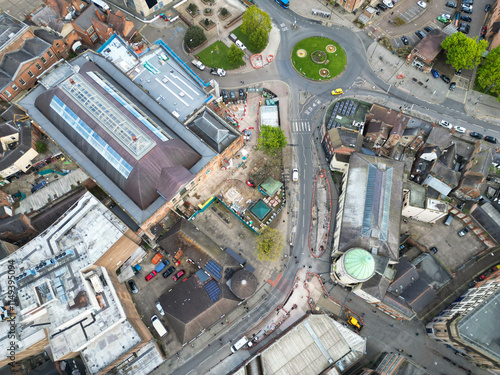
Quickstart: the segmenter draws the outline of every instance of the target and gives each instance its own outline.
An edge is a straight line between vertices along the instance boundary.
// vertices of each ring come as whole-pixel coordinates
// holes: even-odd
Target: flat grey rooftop
[[[458,331],[462,339],[466,342],[482,351],[486,352],[497,361],[500,361],[500,331],[496,329],[500,315],[500,291],[496,295],[491,298],[484,304],[480,306],[461,320],[458,325]]]

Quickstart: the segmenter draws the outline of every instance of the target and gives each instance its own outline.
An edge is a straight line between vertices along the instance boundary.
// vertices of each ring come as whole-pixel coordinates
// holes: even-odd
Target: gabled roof
[[[224,124],[207,109],[205,109],[200,116],[197,117],[193,122],[188,125],[188,128],[206,142],[212,149],[218,153],[222,153],[239,135],[232,129],[229,129],[227,125]]]
[[[13,135],[18,133],[18,130],[14,127],[12,123],[8,122],[7,123],[1,124],[0,127],[0,138],[2,138],[6,136]]]
[[[73,21],[73,22],[82,29],[86,31],[88,29],[93,25],[92,19],[97,19],[96,11],[99,11],[97,7],[92,3]]]
[[[391,126],[402,125],[406,126],[408,123],[411,117],[399,111],[393,110],[392,109],[375,104],[372,104],[370,111],[367,116],[370,122],[376,120],[381,121]]]
[[[438,160],[444,165],[449,168],[454,168],[454,167],[456,163],[456,152],[455,143],[452,143],[452,144],[443,150],[441,155]]]
[[[421,311],[424,308],[437,297],[435,292],[431,285],[429,285],[424,279],[420,278],[413,283],[408,287],[407,287],[401,295],[405,300],[408,305],[417,313]]]
[[[61,20],[59,16],[54,9],[43,4],[30,14],[31,20],[34,23],[39,26],[47,26],[59,33],[61,32],[65,23]]]
[[[417,53],[427,58],[427,64],[433,61],[441,51],[442,49],[441,45],[447,35],[439,29],[435,28],[430,32],[416,45],[412,51],[412,53]]]
[[[338,128],[333,128],[328,131],[333,148],[335,149],[343,146],[347,148],[351,148],[358,152],[361,150],[363,138],[359,132],[354,132],[346,129]]]
[[[449,186],[453,188],[457,186],[460,178],[460,172],[454,170],[445,165],[438,160],[431,169],[429,173],[433,174]]]
[[[390,280],[379,274],[376,274],[368,280],[362,284],[361,289],[362,290],[372,296],[380,300],[384,297],[390,284]]]
[[[6,13],[2,13],[0,16],[0,52],[9,44],[11,40],[16,39],[16,35],[17,36],[29,27],[24,23],[16,20]]]
[[[6,150],[2,157],[0,159],[0,171],[10,167],[28,151],[32,148],[32,135],[31,124],[29,120],[24,121],[16,123],[19,125],[19,139],[18,144],[16,148],[12,150]]]
[[[395,295],[399,295],[403,293],[407,287],[414,283],[418,278],[419,280],[419,275],[416,269],[406,258],[403,257],[399,259],[399,263],[395,265],[396,272],[396,276],[394,280],[388,288],[388,291],[394,293]]]
[[[481,145],[480,151],[474,155],[471,168],[470,168],[469,172],[476,174],[480,174],[482,176],[486,177],[488,174],[493,161],[493,153],[492,149],[486,146]]]

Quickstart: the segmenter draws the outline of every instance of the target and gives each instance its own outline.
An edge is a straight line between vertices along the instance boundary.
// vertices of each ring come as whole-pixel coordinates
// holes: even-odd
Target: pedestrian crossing
[[[311,130],[311,125],[309,121],[303,120],[293,120],[292,123],[292,132],[295,133],[301,133],[310,132]]]

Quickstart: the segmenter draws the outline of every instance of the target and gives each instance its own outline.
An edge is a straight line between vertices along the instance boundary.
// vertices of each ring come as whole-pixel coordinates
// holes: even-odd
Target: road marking
[[[292,132],[297,133],[303,133],[310,132],[311,128],[311,124],[307,121],[293,120],[292,123]]]

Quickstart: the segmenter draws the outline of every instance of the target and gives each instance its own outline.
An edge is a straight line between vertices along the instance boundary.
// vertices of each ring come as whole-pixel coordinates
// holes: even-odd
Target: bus
[[[275,0],[282,8],[287,9],[289,8],[289,0]]]

